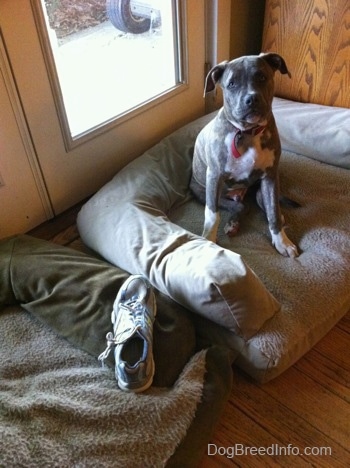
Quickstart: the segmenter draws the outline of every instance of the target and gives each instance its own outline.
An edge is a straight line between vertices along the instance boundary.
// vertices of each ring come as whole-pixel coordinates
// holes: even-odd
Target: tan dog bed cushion
[[[188,188],[191,172],[192,150],[197,133],[214,115],[208,115],[169,136],[121,171],[82,208],[78,218],[78,225],[83,241],[111,262],[132,273],[144,273],[157,288],[191,310],[213,321],[213,333],[220,343],[226,343],[241,354],[236,363],[259,381],[269,380],[291,365],[322,337],[350,309],[350,213],[347,208],[350,203],[350,175],[348,170],[319,162],[316,158],[312,159],[293,153],[283,152],[280,166],[282,193],[300,202],[301,208],[283,210],[290,238],[300,247],[301,255],[296,259],[284,258],[273,248],[265,216],[254,201],[246,198],[251,210],[241,219],[241,229],[236,237],[228,238],[222,230],[229,213],[222,212],[222,222],[219,228],[219,246],[200,237],[204,218],[204,208],[190,196]],[[288,119],[293,122],[293,114],[290,108]],[[282,124],[277,116],[278,128]],[[299,110],[298,105],[295,112],[297,118]],[[277,313],[278,303],[282,305]]]
[[[260,280],[246,264],[240,255],[210,242],[170,221],[167,216],[169,210],[184,202],[188,194],[188,187],[191,170],[191,156],[195,136],[208,118],[204,118],[171,135],[122,170],[91,199],[84,206],[78,216],[78,227],[83,241],[110,262],[133,274],[143,274],[149,278],[153,286],[187,308],[211,320],[246,339],[254,335],[269,318],[279,309],[279,305]]]

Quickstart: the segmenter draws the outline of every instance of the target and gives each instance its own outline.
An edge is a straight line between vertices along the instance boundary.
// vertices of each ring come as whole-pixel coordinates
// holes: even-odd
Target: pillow
[[[213,116],[209,115],[196,121],[171,135],[131,163],[121,171],[83,206],[78,216],[77,223],[82,240],[110,262],[133,274],[139,273],[148,277],[153,286],[187,308],[213,321],[246,339],[254,335],[268,319],[272,317],[279,308],[279,304],[256,275],[245,263],[240,255],[225,249],[170,222],[166,214],[170,209],[186,201],[191,172],[192,150],[197,133]]]
[[[350,170],[350,109],[295,102],[279,98],[274,98],[273,105],[273,110],[280,136],[282,147],[285,150],[293,152],[333,165],[345,168]]]

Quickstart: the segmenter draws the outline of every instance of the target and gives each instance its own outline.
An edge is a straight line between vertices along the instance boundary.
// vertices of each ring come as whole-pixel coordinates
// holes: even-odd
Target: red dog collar
[[[265,130],[266,126],[258,126],[248,130],[243,130],[237,129],[237,130],[233,138],[231,147],[232,155],[233,157],[237,159],[237,158],[241,157],[241,153],[238,151],[237,144],[242,135],[246,134],[247,135],[255,136],[260,134]]]

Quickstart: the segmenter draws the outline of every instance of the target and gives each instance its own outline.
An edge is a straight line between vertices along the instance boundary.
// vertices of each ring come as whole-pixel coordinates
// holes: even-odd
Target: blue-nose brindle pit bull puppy
[[[268,53],[257,56],[246,56],[227,62],[220,63],[209,72],[205,86],[205,93],[213,91],[217,83],[222,87],[224,104],[214,119],[206,125],[197,137],[194,153],[191,184],[191,189],[200,201],[205,204],[205,218],[203,236],[212,241],[216,242],[220,217],[218,209],[223,208],[232,213],[232,218],[225,228],[227,235],[234,235],[238,228],[238,216],[243,208],[243,197],[249,186],[260,182],[256,197],[259,205],[266,213],[273,244],[279,253],[285,256],[294,257],[298,255],[297,247],[288,239],[283,227],[283,218],[280,212],[278,166],[281,150],[280,141],[272,111],[272,103],[274,91],[274,75],[276,71],[290,75],[284,60],[279,54]]]

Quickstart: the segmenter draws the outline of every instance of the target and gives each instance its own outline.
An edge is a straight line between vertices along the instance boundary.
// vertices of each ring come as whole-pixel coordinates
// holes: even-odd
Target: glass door
[[[92,136],[96,130],[115,123],[118,119],[168,93],[186,81],[186,72],[182,53],[185,45],[185,38],[183,33],[180,2],[175,0],[74,0],[38,0],[33,2],[36,18],[63,131],[67,146],[72,147],[77,140]]]
[[[94,193],[124,166],[174,130],[204,114],[205,104],[203,97],[205,51],[205,0],[174,0],[114,2],[103,0],[0,0],[0,26],[36,158],[54,214],[58,214]]]

